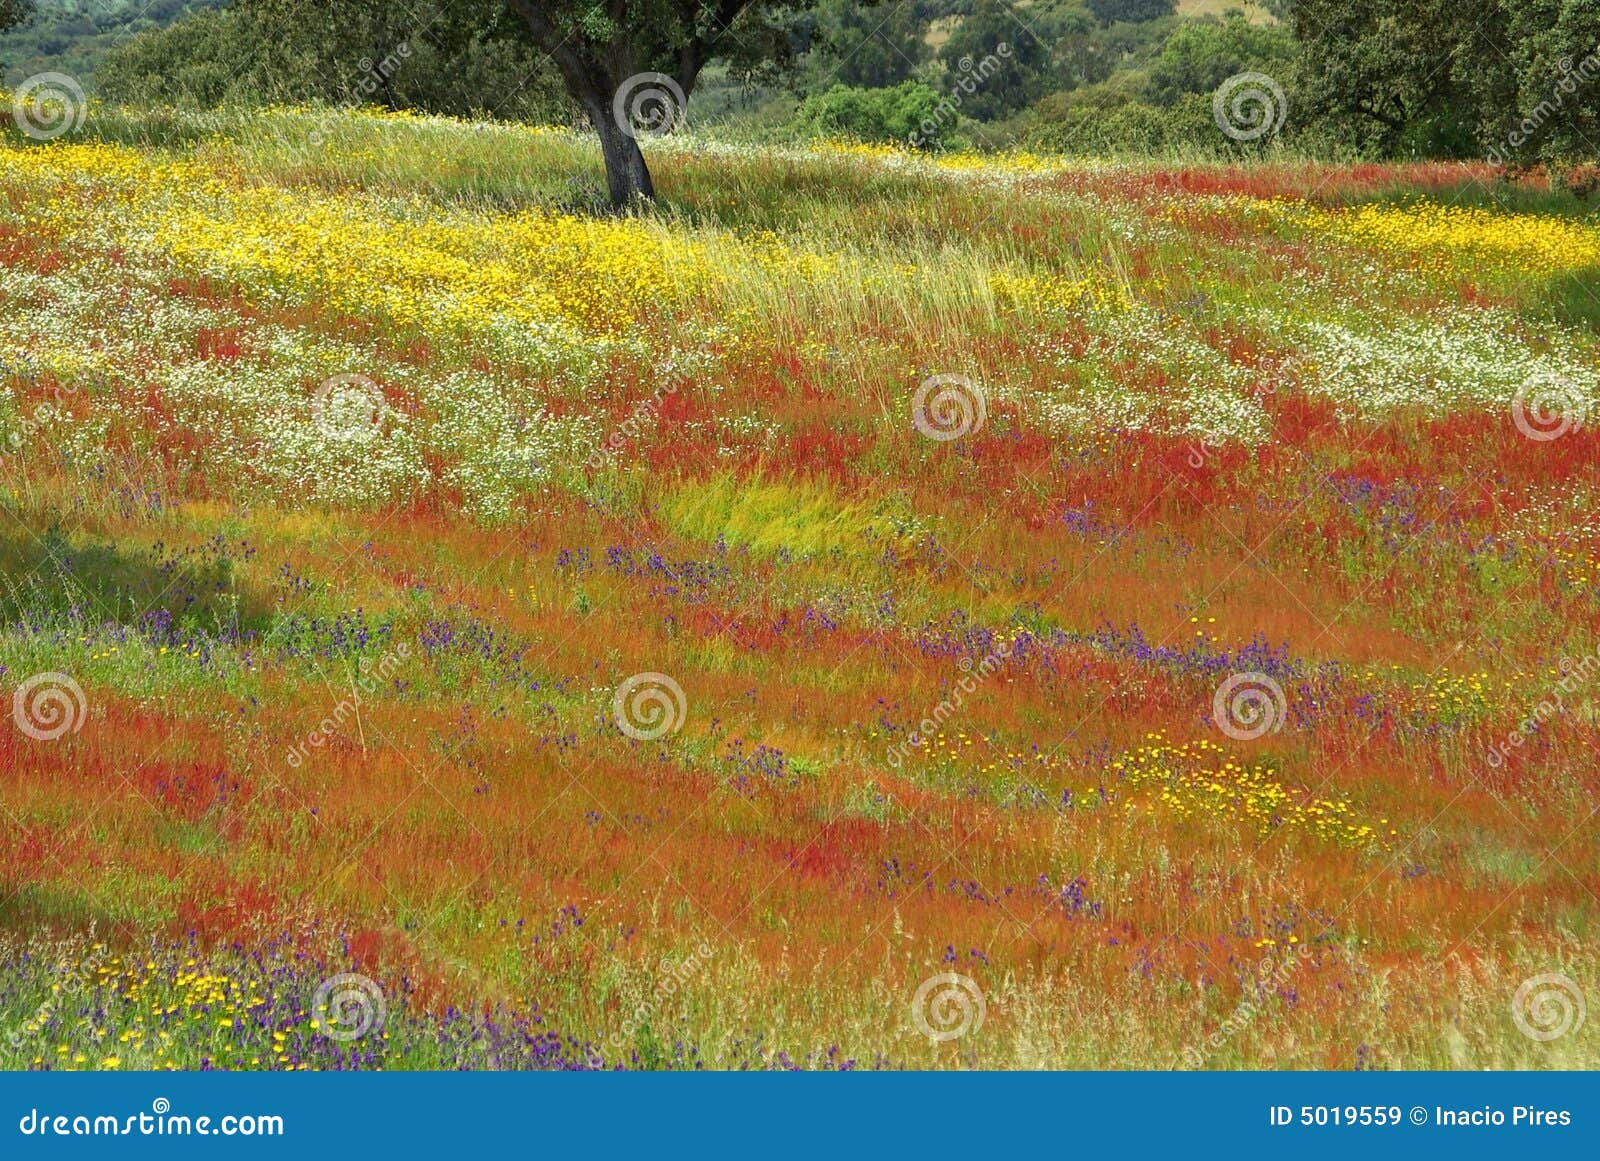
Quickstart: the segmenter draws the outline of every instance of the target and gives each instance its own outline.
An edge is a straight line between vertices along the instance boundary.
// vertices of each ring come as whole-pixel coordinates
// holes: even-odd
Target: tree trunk
[[[594,103],[588,110],[591,122],[599,134],[607,178],[610,200],[614,207],[624,208],[640,200],[653,200],[655,195],[652,179],[636,139],[615,122],[611,106]]]

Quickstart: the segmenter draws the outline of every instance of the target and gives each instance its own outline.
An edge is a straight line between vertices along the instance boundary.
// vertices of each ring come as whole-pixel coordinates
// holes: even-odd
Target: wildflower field
[[[744,148],[686,135],[648,144],[661,205],[633,216],[597,212],[598,151],[567,131],[288,108],[252,114],[116,113],[46,145],[0,129],[0,828],[0,1065],[6,1068],[1578,1068],[1599,1066],[1600,938],[1600,216],[1574,197],[1476,165],[1090,163],[1021,154],[927,157],[858,146]]]

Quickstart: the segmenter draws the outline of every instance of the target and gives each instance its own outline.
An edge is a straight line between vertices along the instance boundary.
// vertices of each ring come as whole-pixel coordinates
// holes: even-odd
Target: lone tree
[[[807,0],[507,0],[511,9],[525,21],[534,42],[555,63],[569,95],[581,107],[600,137],[612,204],[619,206],[654,197],[654,186],[637,139],[639,133],[665,133],[683,121],[688,98],[704,66],[715,55],[748,72],[788,59],[792,43],[784,24],[786,17],[807,6]]]

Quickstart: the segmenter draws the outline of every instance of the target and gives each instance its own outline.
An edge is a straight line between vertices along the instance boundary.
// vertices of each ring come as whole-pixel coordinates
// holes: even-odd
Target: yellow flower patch
[[[1263,202],[1277,219],[1291,221],[1309,229],[1395,254],[1433,255],[1453,260],[1486,261],[1523,271],[1544,274],[1600,266],[1600,229],[1550,215],[1492,212],[1477,208],[1421,203],[1406,207],[1367,205],[1348,210],[1326,210],[1301,203]]]
[[[1246,822],[1263,836],[1280,827],[1301,830],[1323,840],[1350,847],[1378,840],[1376,827],[1361,822],[1348,800],[1326,799],[1293,791],[1278,781],[1274,769],[1267,764],[1238,762],[1228,757],[1223,747],[1204,739],[1178,745],[1168,744],[1157,734],[1150,743],[1113,760],[1110,770],[1129,797],[1130,809],[1139,801],[1131,796],[1146,791],[1150,802],[1166,813],[1185,818],[1203,817]]]

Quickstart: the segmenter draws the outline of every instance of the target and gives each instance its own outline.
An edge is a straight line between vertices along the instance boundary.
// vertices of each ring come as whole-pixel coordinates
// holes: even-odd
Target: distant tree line
[[[528,42],[519,21],[500,0],[418,0],[402,5],[379,0],[335,0],[319,4],[300,0],[237,0],[228,6],[198,12],[166,28],[137,35],[108,54],[97,74],[98,87],[107,97],[133,104],[161,103],[197,105],[291,103],[363,104],[466,116],[490,113],[506,118],[545,121],[565,117],[569,111],[557,77]],[[399,58],[403,67],[383,67]]]
[[[627,69],[659,70],[695,96],[700,120],[720,120],[732,131],[764,137],[825,133],[932,148],[1017,145],[1063,151],[1202,149],[1225,154],[1264,148],[1281,139],[1309,152],[1370,157],[1489,157],[1513,166],[1569,167],[1600,161],[1600,2],[1572,0],[1261,0],[1216,17],[1183,17],[1173,0],[914,0],[610,0],[427,0],[401,5],[372,0],[234,0],[133,37],[110,52],[95,77],[102,94],[131,103],[356,102],[445,113],[549,121],[585,117],[605,134],[599,111]],[[1254,110],[1271,132],[1222,132],[1219,92],[1245,73],[1265,78],[1256,98],[1282,107]],[[26,16],[27,0],[0,0],[0,27]],[[612,142],[619,164],[632,164],[629,141]],[[372,72],[404,45],[403,67]]]

